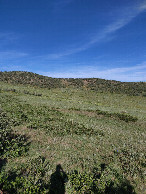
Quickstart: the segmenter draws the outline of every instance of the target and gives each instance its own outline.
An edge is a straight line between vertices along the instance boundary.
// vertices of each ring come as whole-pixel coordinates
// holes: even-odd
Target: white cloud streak
[[[10,64],[11,65],[7,65],[3,66],[5,65],[0,65],[0,71],[30,71],[27,67],[23,66]]]
[[[95,67],[91,66],[81,66],[70,70],[70,69],[63,72],[37,72],[46,76],[60,78],[99,78],[108,79],[110,80],[125,81],[129,82],[134,81],[146,81],[146,76],[145,78],[146,72],[146,62],[142,62],[144,63],[135,66],[129,67],[114,68],[103,70],[99,70]]]
[[[18,35],[15,34],[11,32],[0,32],[0,46],[10,44],[8,43],[12,43],[12,42],[17,40],[18,39],[19,39]]]
[[[15,59],[17,59],[28,56],[28,54],[23,52],[13,51],[2,51],[4,52],[0,52],[0,61],[10,60]]]
[[[106,26],[101,32],[97,33],[97,35],[91,38],[92,39],[83,45],[78,47],[73,46],[72,49],[68,49],[63,52],[59,53],[49,54],[46,56],[46,58],[51,59],[57,59],[61,57],[66,56],[80,52],[88,49],[94,45],[101,42],[106,40],[107,38],[109,41],[109,37],[116,32],[132,21],[133,19],[141,13],[146,10],[146,1],[143,1],[142,3],[133,7],[128,7],[121,11],[121,16],[117,17],[119,18],[114,22]]]
[[[146,0],[144,0],[138,7],[139,10],[141,11],[145,11],[146,9]]]

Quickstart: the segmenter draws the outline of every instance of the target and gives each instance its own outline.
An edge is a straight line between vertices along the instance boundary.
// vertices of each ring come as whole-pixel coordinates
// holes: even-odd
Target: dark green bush
[[[50,168],[50,166],[48,162],[46,161],[44,157],[39,156],[27,162],[27,164],[21,166],[17,169],[14,171],[10,171],[8,172],[2,171],[0,175],[0,190],[2,190],[2,191],[10,194],[13,193],[28,193],[32,194],[41,193],[48,193],[49,189],[49,181],[47,177],[47,174]]]
[[[21,155],[27,151],[28,147],[28,145],[26,136],[22,135],[18,135],[14,134],[12,130],[11,129],[11,121],[3,111],[0,111],[0,156],[4,155],[7,156],[15,157]]]
[[[95,167],[91,172],[83,172],[73,171],[73,172],[69,174],[69,179],[72,185],[73,189],[73,191],[75,191],[78,193],[90,193],[105,194],[103,193],[112,194],[120,194],[118,193],[125,194],[134,194],[134,188],[130,184],[118,171],[114,169],[109,166],[105,166],[105,164],[101,164],[99,167]]]
[[[105,111],[104,111],[97,109],[96,112],[97,113],[95,114],[102,115],[109,117],[113,117],[117,118],[126,122],[131,122],[129,121],[134,122],[135,122],[139,119],[138,118],[125,113],[112,113]]]
[[[132,116],[128,114],[122,113],[115,113],[113,114],[121,120],[123,120],[127,122],[132,121],[130,122],[135,122],[139,119],[136,117]]]

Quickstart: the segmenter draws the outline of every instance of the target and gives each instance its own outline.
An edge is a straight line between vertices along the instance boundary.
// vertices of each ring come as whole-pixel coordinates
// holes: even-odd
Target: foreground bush
[[[20,135],[14,134],[12,130],[11,129],[11,124],[12,124],[11,120],[7,117],[6,113],[4,113],[1,109],[0,114],[0,156],[6,157],[8,156],[15,157],[19,156],[23,154],[27,151],[29,144],[28,145],[26,136],[22,135]]]
[[[112,168],[109,166],[105,166],[105,164],[101,164],[99,167],[95,167],[92,172],[81,172],[83,173],[76,171],[72,172],[69,176],[70,181],[72,186],[72,191],[76,191],[78,193],[94,193],[101,194],[105,193],[116,194],[122,193],[120,194],[134,194],[135,192],[133,186],[130,185],[129,181],[126,180],[116,169]]]
[[[11,193],[45,193],[48,191],[49,185],[49,181],[45,181],[47,172],[48,172],[49,168],[50,167],[48,162],[46,162],[45,158],[44,158],[40,156],[27,162],[27,164],[23,165],[16,169],[17,170],[7,172],[3,171],[1,172],[0,177],[0,189],[2,192]]]
[[[111,113],[106,111],[98,110],[97,108],[96,113],[98,115],[103,115],[107,117],[112,117],[117,118],[126,122],[135,122],[139,119],[138,118],[125,113]]]

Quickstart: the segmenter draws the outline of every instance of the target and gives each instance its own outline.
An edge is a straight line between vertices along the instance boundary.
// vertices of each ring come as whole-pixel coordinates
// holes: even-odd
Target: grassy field
[[[145,187],[145,181],[144,177],[145,167],[145,143],[146,113],[146,98],[143,96],[132,96],[124,94],[119,94],[107,92],[101,92],[90,90],[70,87],[53,89],[41,88],[34,86],[11,84],[0,82],[0,120],[1,132],[0,137],[2,142],[0,146],[1,152],[1,161],[0,190],[10,193],[47,193],[51,192],[51,188],[55,189],[57,194],[57,188],[52,186],[54,182],[52,177],[59,173],[65,183],[61,186],[58,179],[57,183],[62,190],[60,193],[65,189],[67,193],[144,193]],[[8,135],[12,137],[6,142]],[[4,131],[8,131],[4,138]]]

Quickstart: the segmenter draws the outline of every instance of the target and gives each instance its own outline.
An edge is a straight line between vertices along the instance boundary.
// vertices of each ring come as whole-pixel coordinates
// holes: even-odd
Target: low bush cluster
[[[104,115],[104,116],[117,118],[126,122],[131,122],[129,121],[134,122],[135,122],[139,119],[138,118],[125,113],[111,113],[106,111],[102,111],[97,109],[96,112],[96,114],[100,115]]]
[[[49,178],[48,174],[47,174],[50,169],[50,165],[49,164],[45,159],[44,157],[39,156],[29,161],[27,161],[27,163],[20,166],[16,169],[12,171],[7,171],[9,172],[2,171],[0,174],[0,190],[7,193],[24,193],[28,194],[29,193],[31,194],[48,193],[49,189]]]
[[[72,187],[72,190],[77,192],[78,193],[90,193],[105,194],[103,193],[112,194],[134,194],[135,192],[133,186],[130,185],[129,181],[128,181],[116,170],[115,169],[105,165],[106,164],[101,164],[100,166],[96,167],[90,172],[83,172],[73,171],[73,172],[69,174],[69,179],[71,183]]]
[[[12,130],[11,129],[11,122],[9,118],[7,117],[6,113],[4,113],[1,109],[0,114],[0,156],[6,157],[7,156],[11,156],[11,157],[15,156],[16,157],[21,155],[27,151],[28,147],[27,139],[26,136],[22,135],[18,135],[14,134]]]
[[[24,92],[24,94],[32,95],[37,96],[42,96],[42,94],[40,93],[27,91],[27,90],[22,91]]]

